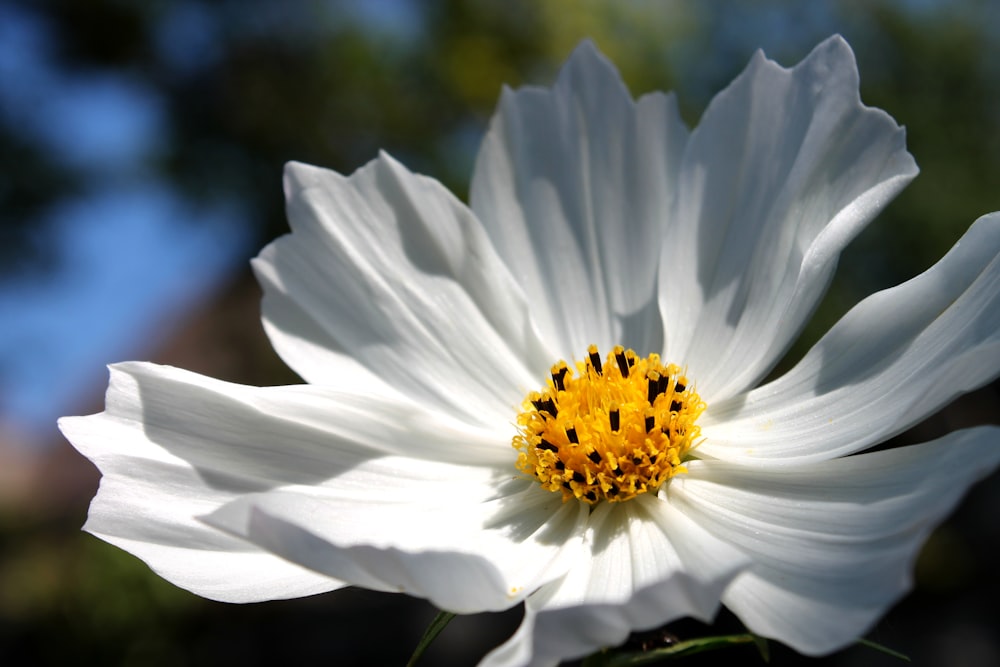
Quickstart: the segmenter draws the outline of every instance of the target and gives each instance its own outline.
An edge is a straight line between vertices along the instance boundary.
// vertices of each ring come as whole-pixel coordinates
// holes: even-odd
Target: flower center
[[[575,362],[575,372],[562,360],[553,367],[545,390],[529,393],[518,417],[518,434],[514,436],[512,445],[519,450],[517,469],[535,476],[545,490],[562,492],[564,501],[574,497],[588,503],[624,501],[658,488],[673,475],[687,471],[682,465],[701,429],[694,423],[706,407],[678,366],[672,364],[664,366],[656,353],[640,359],[635,352],[617,345],[603,364],[596,345],[589,346],[587,360]]]

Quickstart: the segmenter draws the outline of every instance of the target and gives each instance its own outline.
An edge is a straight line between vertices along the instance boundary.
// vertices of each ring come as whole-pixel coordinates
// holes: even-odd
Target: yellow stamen
[[[518,433],[513,439],[513,446],[520,451],[516,468],[535,477],[545,490],[562,492],[564,501],[575,498],[594,505],[601,500],[619,502],[656,489],[673,476],[686,471],[682,464],[701,432],[695,422],[706,407],[678,366],[672,364],[664,366],[656,353],[640,359],[635,352],[616,345],[603,364],[596,345],[589,346],[587,360],[575,362],[575,373],[563,360],[553,366],[545,390],[529,394],[518,417]]]

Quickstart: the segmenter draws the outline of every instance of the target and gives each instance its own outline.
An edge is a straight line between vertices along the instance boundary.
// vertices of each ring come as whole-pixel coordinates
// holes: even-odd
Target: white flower
[[[696,130],[687,132],[671,95],[651,94],[633,102],[612,66],[587,42],[575,51],[552,89],[505,90],[475,166],[469,207],[384,154],[349,177],[294,163],[286,171],[290,234],[267,247],[253,265],[265,290],[263,323],[278,353],[309,385],[263,388],[233,385],[168,367],[132,362],[113,366],[105,413],[60,421],[65,436],[104,472],[85,529],[137,555],[168,580],[211,599],[242,602],[308,595],[349,585],[409,593],[458,613],[505,609],[525,600],[525,621],[512,639],[485,658],[487,665],[546,665],[622,642],[629,633],[687,616],[710,620],[723,602],[754,632],[813,655],[833,651],[860,636],[908,587],[912,561],[930,530],[1000,458],[1000,429],[975,427],[917,446],[858,455],[1000,374],[1000,214],[983,217],[930,271],[858,303],[787,375],[755,389],[804,325],[830,280],[840,251],[917,172],[901,130],[887,114],[860,104],[853,54],[843,40],[832,37],[790,71],[756,54],[745,71],[711,103]],[[588,377],[559,393],[548,373],[562,359]],[[620,345],[651,373],[626,390]],[[646,382],[666,399],[651,406],[629,393]],[[585,362],[592,343],[605,366],[601,379]],[[621,485],[639,489],[631,500],[612,502]]]

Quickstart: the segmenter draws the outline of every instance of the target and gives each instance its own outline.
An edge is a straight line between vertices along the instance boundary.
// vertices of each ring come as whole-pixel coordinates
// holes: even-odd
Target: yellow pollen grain
[[[536,478],[544,489],[562,493],[564,502],[573,498],[592,504],[602,501],[620,502],[657,489],[672,476],[686,471],[682,464],[701,433],[696,421],[706,407],[678,365],[663,365],[657,353],[641,359],[635,352],[617,345],[603,362],[596,346],[590,345],[586,359],[571,367],[563,360],[553,366],[544,390],[529,393],[518,417],[518,433],[511,444],[518,450],[517,469]]]

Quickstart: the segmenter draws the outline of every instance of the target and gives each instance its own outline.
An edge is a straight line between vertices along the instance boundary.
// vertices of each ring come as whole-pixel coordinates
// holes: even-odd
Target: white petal
[[[662,232],[675,191],[677,167],[687,134],[672,96],[653,93],[634,103],[614,67],[587,41],[573,52],[552,89],[526,88],[513,92],[505,89],[476,163],[470,194],[471,206],[486,227],[500,255],[513,270],[531,301],[540,328],[562,358],[580,358],[591,342],[606,350],[621,343],[645,354],[662,350],[662,326],[654,292]]]
[[[905,283],[871,296],[852,309],[792,370],[778,380],[724,404],[711,405],[702,420],[704,441],[697,451],[702,456],[753,463],[779,460],[820,460],[859,451],[884,440],[928,416],[960,394],[981,386],[1000,374],[1000,214],[992,214],[977,221],[949,253],[928,271]]]
[[[858,93],[858,75],[852,51],[840,37],[834,37],[821,44],[793,70],[784,69],[758,52],[743,73],[713,100],[687,145],[681,173],[677,206],[667,233],[660,276],[661,305],[665,318],[668,357],[676,363],[686,364],[702,396],[709,402],[737,394],[759,381],[786,350],[826,290],[841,250],[918,171],[904,146],[904,131],[883,111],[862,106]]]
[[[705,531],[662,499],[645,495],[627,503],[599,505],[592,514],[586,542],[589,552],[578,559],[565,576],[527,599],[524,621],[515,636],[484,659],[484,665],[555,665],[559,660],[587,655],[600,648],[621,644],[632,631],[651,629],[687,615],[710,622],[717,610],[723,590],[749,562],[742,553]]]
[[[473,464],[510,466],[510,442],[498,441],[495,435],[428,413],[402,398],[311,387],[253,388],[230,384],[172,368],[133,363],[112,367],[105,412],[94,416],[61,419],[60,428],[76,448],[95,463],[103,474],[100,490],[91,505],[86,530],[142,558],[161,575],[180,586],[210,598],[238,602],[293,597],[330,590],[343,584],[303,569],[196,520],[248,492],[258,492],[284,484],[319,484],[374,457],[405,451],[414,457],[445,457]]]
[[[546,374],[554,358],[538,341],[521,291],[497,257],[481,226],[468,209],[434,180],[412,174],[385,154],[348,177],[296,163],[286,168],[288,213],[293,233],[268,246],[253,264],[265,292],[264,321],[276,350],[307,382],[324,384],[337,380],[344,352],[396,389],[431,406],[458,414],[472,423],[505,426],[526,392]]]
[[[268,493],[246,496],[210,515],[206,520],[305,567],[368,589],[401,592],[428,599],[440,608],[463,614],[509,608],[540,586],[565,573],[567,555],[580,549],[588,511],[581,503],[563,503],[560,496],[543,491],[533,481],[495,472],[490,480],[474,469],[462,477],[442,463],[379,460],[360,465],[320,488],[288,487]]]
[[[1000,464],[1000,428],[984,427],[953,433],[934,442],[829,461],[788,466],[770,470],[717,461],[690,462],[689,474],[672,480],[670,497],[692,520],[754,557],[754,566],[735,580],[722,599],[753,632],[779,640],[806,654],[823,654],[841,648],[863,634],[910,586],[910,571],[919,549],[931,530],[956,504],[971,484]]]

